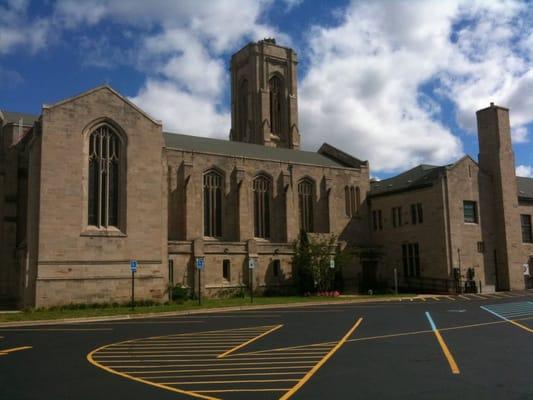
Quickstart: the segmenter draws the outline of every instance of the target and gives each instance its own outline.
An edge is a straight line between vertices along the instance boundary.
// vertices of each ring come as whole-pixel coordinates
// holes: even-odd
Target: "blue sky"
[[[533,157],[531,142],[533,122],[533,5],[530,1],[448,0],[405,1],[229,0],[210,1],[132,0],[66,0],[56,1],[0,0],[0,110],[39,113],[42,103],[52,103],[106,82],[162,121],[166,130],[227,139],[230,125],[229,106],[228,61],[231,54],[250,41],[273,35],[279,44],[294,47],[299,56],[299,96],[300,128],[304,149],[315,150],[325,141],[370,162],[372,175],[383,178],[421,163],[440,164],[452,162],[465,153],[477,157],[477,138],[475,134],[475,111],[494,103],[510,107],[517,168],[520,175],[533,176]]]

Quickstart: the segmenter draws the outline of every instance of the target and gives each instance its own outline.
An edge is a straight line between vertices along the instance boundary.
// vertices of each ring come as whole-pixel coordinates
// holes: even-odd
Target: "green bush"
[[[178,284],[171,288],[171,300],[177,303],[182,303],[188,299],[190,298],[190,296],[189,289],[179,284]]]

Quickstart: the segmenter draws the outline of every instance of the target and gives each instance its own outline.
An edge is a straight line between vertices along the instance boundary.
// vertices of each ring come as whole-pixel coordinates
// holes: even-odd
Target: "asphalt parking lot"
[[[533,291],[518,292],[378,303],[328,305],[218,313],[187,316],[42,326],[0,328],[0,399],[195,399],[453,399],[533,399]]]

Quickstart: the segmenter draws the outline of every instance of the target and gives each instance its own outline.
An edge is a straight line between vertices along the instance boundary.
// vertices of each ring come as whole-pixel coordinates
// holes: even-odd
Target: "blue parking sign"
[[[204,258],[200,257],[196,258],[196,268],[200,270],[204,268],[205,264]]]
[[[130,268],[132,272],[136,272],[137,270],[138,264],[137,260],[131,260],[130,263]]]

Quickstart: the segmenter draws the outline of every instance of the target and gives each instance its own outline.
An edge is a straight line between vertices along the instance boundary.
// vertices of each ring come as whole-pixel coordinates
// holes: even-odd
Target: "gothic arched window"
[[[264,238],[270,238],[270,206],[271,186],[270,179],[264,176],[259,176],[253,180],[254,211],[254,227],[255,237]]]
[[[214,237],[218,237],[222,236],[221,232],[222,222],[222,199],[223,177],[221,174],[216,171],[212,170],[204,174],[203,178],[204,216],[204,236]]]
[[[239,134],[241,139],[246,137],[246,134],[248,122],[248,82],[245,78],[241,83],[238,93],[239,93],[238,101],[239,123]]]
[[[298,185],[299,208],[300,220],[300,229],[306,232],[313,232],[313,211],[314,189],[314,183],[309,179],[303,179]]]
[[[283,84],[282,80],[279,76],[274,76],[269,80],[270,102],[270,116],[271,132],[277,135],[281,135],[281,130],[282,106]]]
[[[106,228],[110,226],[119,227],[119,221],[120,173],[121,142],[117,133],[109,125],[101,125],[91,132],[89,136],[88,179],[88,225],[92,225],[100,228]]]
[[[360,205],[360,188],[352,186],[345,186],[345,207],[346,215],[350,217],[354,217],[359,213]]]

